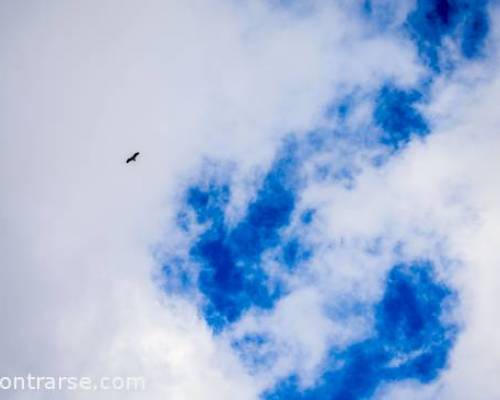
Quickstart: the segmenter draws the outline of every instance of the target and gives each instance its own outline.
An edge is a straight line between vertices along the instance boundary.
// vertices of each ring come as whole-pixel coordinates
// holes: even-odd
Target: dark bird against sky
[[[136,161],[137,156],[141,153],[138,152],[135,152],[132,156],[127,159],[126,162],[127,164],[131,162],[132,161]]]

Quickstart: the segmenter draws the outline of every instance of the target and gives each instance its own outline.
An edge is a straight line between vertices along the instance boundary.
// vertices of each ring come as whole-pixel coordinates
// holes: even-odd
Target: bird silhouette
[[[135,152],[133,155],[126,160],[126,164],[130,163],[132,161],[136,161],[137,156],[141,153],[137,152]]]

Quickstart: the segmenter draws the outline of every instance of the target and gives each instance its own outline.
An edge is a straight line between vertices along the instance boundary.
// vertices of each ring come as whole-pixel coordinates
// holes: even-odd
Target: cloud
[[[148,381],[147,393],[119,393],[120,398],[175,399],[254,398],[283,392],[298,397],[344,393],[387,398],[491,398],[499,397],[495,376],[500,357],[494,313],[495,290],[499,283],[495,242],[500,211],[496,186],[498,127],[495,106],[499,91],[494,43],[496,11],[485,2],[367,2],[354,4],[319,2],[148,2],[29,3],[0,5],[1,95],[2,254],[0,364],[1,375],[144,375]],[[363,370],[357,366],[365,356],[374,360],[363,384],[350,383]],[[108,393],[54,393],[54,398],[110,398]],[[124,165],[125,158],[136,150],[142,153],[135,165]]]

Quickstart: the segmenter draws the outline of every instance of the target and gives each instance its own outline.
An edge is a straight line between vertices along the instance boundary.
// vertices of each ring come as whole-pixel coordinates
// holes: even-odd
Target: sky
[[[1,0],[0,5],[0,251],[0,376],[144,376],[148,385],[144,392],[0,392],[0,399],[349,400],[492,400],[500,398],[500,325],[497,308],[500,279],[500,113],[499,3],[495,0],[148,0],[28,1]],[[141,152],[135,163],[124,163],[136,151]]]

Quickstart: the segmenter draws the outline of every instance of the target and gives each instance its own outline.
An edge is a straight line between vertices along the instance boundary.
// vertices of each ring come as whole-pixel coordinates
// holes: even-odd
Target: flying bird
[[[132,161],[136,161],[137,156],[141,153],[137,152],[135,152],[133,155],[126,160],[126,164],[130,163]]]

